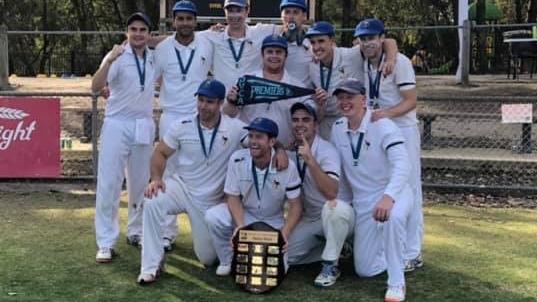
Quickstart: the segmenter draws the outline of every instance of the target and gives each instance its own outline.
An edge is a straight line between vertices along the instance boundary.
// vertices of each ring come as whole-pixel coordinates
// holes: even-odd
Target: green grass
[[[350,262],[342,262],[343,276],[331,289],[317,289],[311,284],[319,269],[318,264],[292,268],[281,287],[267,295],[255,296],[239,291],[230,278],[216,278],[213,268],[205,269],[196,261],[192,250],[187,219],[181,215],[180,234],[177,247],[167,259],[167,272],[159,282],[149,287],[140,287],[135,282],[139,269],[140,251],[125,244],[124,226],[126,211],[124,202],[121,211],[123,231],[117,249],[121,256],[115,262],[107,265],[94,263],[95,249],[93,222],[94,208],[94,195],[80,195],[61,193],[34,193],[30,194],[0,193],[0,301],[247,301],[382,301],[386,277],[362,279],[355,276]],[[514,209],[482,209],[435,205],[426,207],[425,267],[407,276],[407,301],[537,301],[537,211]]]

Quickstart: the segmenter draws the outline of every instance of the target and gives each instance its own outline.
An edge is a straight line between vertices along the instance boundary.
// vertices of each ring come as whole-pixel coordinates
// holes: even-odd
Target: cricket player
[[[112,261],[115,254],[114,248],[120,234],[118,212],[123,181],[127,178],[128,205],[127,243],[138,246],[142,233],[142,213],[143,191],[149,179],[149,168],[147,164],[151,156],[155,129],[152,112],[152,104],[154,92],[153,84],[155,71],[152,52],[146,47],[150,34],[151,22],[145,14],[138,12],[127,18],[127,42],[123,45],[115,45],[103,60],[92,81],[92,91],[97,92],[108,84],[110,95],[106,103],[105,118],[101,133],[96,198],[95,230],[98,249],[95,260],[102,263]]]
[[[354,263],[356,273],[362,277],[371,277],[387,271],[388,277],[385,301],[404,301],[406,289],[404,271],[404,244],[406,237],[406,225],[413,201],[413,194],[409,185],[410,165],[404,137],[399,128],[389,119],[371,120],[373,112],[366,108],[366,90],[359,80],[349,79],[342,82],[334,92],[337,98],[338,107],[343,116],[332,126],[331,141],[340,154],[344,175],[350,185],[356,222],[354,230]]]
[[[167,216],[186,212],[190,221],[195,254],[202,264],[211,265],[216,259],[216,253],[204,217],[207,209],[223,202],[224,177],[228,162],[233,152],[240,148],[242,140],[246,137],[245,125],[239,120],[228,117],[219,113],[225,97],[225,87],[221,82],[214,80],[204,80],[196,92],[198,114],[174,122],[169,130],[156,147],[151,160],[151,181],[144,192],[147,198],[144,207],[143,236],[141,270],[138,281],[141,285],[156,281],[160,274],[164,255],[162,238],[163,228],[161,224]],[[172,176],[163,178],[166,161],[172,159],[177,160],[177,168]],[[170,157],[176,152],[178,157]]]
[[[287,250],[287,240],[298,222],[302,211],[302,203],[300,199],[300,178],[294,164],[290,161],[287,169],[279,171],[273,168],[271,162],[278,133],[278,127],[275,122],[267,118],[256,118],[247,126],[249,143],[249,149],[240,150],[234,153],[229,161],[224,189],[226,196],[227,204],[221,204],[207,210],[206,217],[220,263],[215,274],[222,276],[229,275],[231,271],[231,264],[233,252],[230,240],[238,229],[253,222],[262,221],[280,230],[286,242],[283,250]],[[284,202],[288,203],[287,217],[284,218]]]
[[[340,274],[338,267],[338,260],[346,238],[352,234],[355,222],[354,211],[349,203],[336,199],[338,193],[341,165],[338,152],[331,144],[320,137],[317,133],[318,122],[315,110],[310,104],[296,103],[291,108],[292,121],[296,147],[296,151],[291,152],[290,156],[298,170],[302,183],[303,214],[300,221],[289,238],[289,251],[288,256],[290,264],[302,264],[322,261],[322,269],[313,284],[320,287],[328,287],[335,283]]]
[[[365,57],[362,69],[366,75],[365,79],[368,104],[373,109],[372,116],[373,121],[385,118],[391,119],[401,130],[404,137],[411,167],[410,185],[413,191],[414,197],[407,228],[407,238],[405,242],[405,271],[412,271],[424,265],[421,252],[423,233],[422,190],[421,179],[421,150],[420,133],[416,116],[417,94],[415,74],[410,60],[402,54],[397,54],[396,64],[393,73],[386,77],[382,76],[379,67],[384,60],[382,46],[385,41],[383,22],[377,19],[366,19],[358,24],[354,35],[359,38],[361,47]]]

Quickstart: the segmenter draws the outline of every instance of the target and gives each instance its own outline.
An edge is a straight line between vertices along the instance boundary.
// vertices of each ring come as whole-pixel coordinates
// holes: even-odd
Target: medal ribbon
[[[178,60],[182,75],[183,75],[184,78],[187,74],[190,68],[194,57],[195,51],[195,49],[192,50],[189,57],[186,67],[185,66],[183,63],[180,52],[175,48],[176,55]]]
[[[380,67],[380,63],[382,62],[384,54],[382,53],[379,61],[379,65],[377,69],[376,75],[374,80],[372,79],[371,74],[371,65],[369,61],[368,62],[368,68],[369,90],[369,95],[370,101],[374,101],[375,102],[374,106],[378,106],[378,104],[376,100],[379,98],[379,94],[380,82],[382,76],[382,72],[379,67]]]
[[[258,181],[257,174],[254,162],[252,161],[252,171],[254,182],[255,187],[258,199],[259,200],[261,200],[260,190],[258,185]],[[263,189],[265,185],[269,172],[269,168],[271,167],[267,167],[266,170],[263,180],[262,188],[260,189]]]
[[[212,150],[213,144],[215,140],[219,127],[221,119],[220,117],[213,131],[211,138],[208,153],[206,149],[205,141],[201,126],[200,120],[198,114],[197,120],[197,124],[198,132],[201,143],[202,149],[206,159],[208,159]]]
[[[361,148],[363,142],[364,134],[363,132],[360,132],[358,140],[355,148],[352,141],[352,136],[350,132],[347,132],[349,138],[352,154],[354,161],[357,162],[360,156]]]
[[[139,61],[138,56],[134,51],[134,57],[136,64],[139,77],[140,87],[141,85],[141,91],[145,90],[144,89],[145,83],[146,67],[145,69],[146,63],[147,53],[144,49],[143,60],[143,66],[140,66],[140,62]]]
[[[321,63],[319,64],[320,68],[320,76],[321,88],[326,91],[328,92],[328,91],[330,84],[332,73],[332,66],[327,67],[328,71],[326,78],[325,80],[325,78],[323,68],[323,64]]]
[[[299,175],[303,183],[305,175],[307,166],[305,160],[300,166],[300,158],[297,151],[296,156],[296,164]]]
[[[233,56],[235,62],[238,69],[238,65],[242,57],[246,40],[243,40],[241,43],[238,54],[237,53],[235,49],[234,45],[230,37],[228,40],[228,43]]]

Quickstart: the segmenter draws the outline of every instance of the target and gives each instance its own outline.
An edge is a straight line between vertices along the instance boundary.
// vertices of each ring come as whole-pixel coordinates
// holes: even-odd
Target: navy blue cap
[[[287,51],[288,47],[288,43],[286,39],[283,37],[279,35],[270,35],[266,37],[265,37],[262,43],[261,51],[262,49],[262,51],[267,47],[278,47],[283,49]]]
[[[211,79],[207,79],[201,83],[196,93],[196,95],[201,95],[206,97],[221,100],[225,99],[226,91],[225,87],[220,81]]]
[[[303,110],[305,111],[314,118],[315,121],[317,121],[317,116],[315,108],[314,108],[309,104],[301,102],[297,102],[293,104],[290,110],[292,116],[297,110]]]
[[[280,4],[280,11],[287,7],[296,7],[300,8],[305,11],[307,11],[307,7],[306,2],[305,0],[282,0]]]
[[[338,93],[343,91],[352,94],[358,94],[365,95],[366,91],[366,90],[362,82],[356,79],[352,78],[348,78],[339,84],[337,88],[334,90],[333,95],[337,95]]]
[[[362,21],[357,25],[355,30],[354,37],[364,36],[371,35],[380,35],[385,33],[384,25],[382,21],[378,19],[374,18],[370,18]]]
[[[333,26],[331,23],[324,21],[318,21],[320,22],[316,22],[313,26],[309,28],[305,35],[306,39],[314,36],[326,35],[331,37],[335,35],[335,31]]]
[[[249,1],[247,0],[225,0],[224,4],[224,8],[226,8],[229,6],[236,6],[244,8],[249,6]]]
[[[148,16],[145,14],[141,12],[136,12],[129,16],[126,23],[127,25],[128,26],[135,21],[140,21],[146,24],[148,28],[151,28],[151,22]]]
[[[267,118],[257,117],[247,126],[243,128],[249,130],[254,130],[265,133],[269,135],[269,137],[277,137],[279,132],[277,124],[272,120]]]
[[[196,5],[191,1],[187,0],[183,0],[176,2],[172,10],[174,17],[177,12],[186,12],[191,13],[195,15],[198,13]]]

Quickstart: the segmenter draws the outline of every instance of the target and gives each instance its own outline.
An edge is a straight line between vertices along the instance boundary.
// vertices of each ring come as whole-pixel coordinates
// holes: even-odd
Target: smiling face
[[[285,49],[278,47],[273,47],[269,46],[262,50],[263,68],[272,72],[275,73],[283,71],[284,66],[287,55],[287,53]]]
[[[137,49],[144,48],[150,37],[150,32],[148,26],[144,22],[136,20],[131,23],[127,28],[127,39],[129,43],[132,47]]]
[[[229,27],[233,29],[239,29],[243,27],[245,23],[249,13],[249,7],[244,8],[239,6],[233,5],[229,6],[225,8],[226,21]]]
[[[190,37],[194,35],[194,32],[197,25],[196,17],[193,13],[185,12],[176,12],[174,17],[173,24],[177,34],[181,37]]]
[[[371,59],[375,59],[373,58],[379,57],[382,51],[382,45],[384,41],[384,35],[368,35],[364,36],[360,36],[359,39],[360,48],[364,54],[366,58]]]
[[[301,25],[305,23],[307,16],[306,12],[300,8],[298,7],[285,7],[281,12],[281,19],[283,23],[285,31],[286,30],[287,30],[289,23],[295,23],[299,29]]]
[[[348,118],[362,115],[365,110],[365,95],[348,93],[348,92],[342,91],[336,94],[337,101],[337,105],[340,112],[343,116]]]
[[[327,61],[331,61],[333,57],[334,38],[327,35],[320,35],[316,36],[313,36],[309,38],[313,55],[319,60],[323,61],[323,62]]]
[[[270,159],[271,150],[276,142],[276,138],[271,137],[266,133],[254,130],[249,130],[248,137],[249,147],[250,153],[253,159],[262,159],[268,157]]]
[[[307,111],[302,109],[298,109],[293,113],[291,118],[292,122],[293,136],[297,139],[303,138],[309,141],[310,140],[315,137],[316,131],[316,124],[312,115]]]

